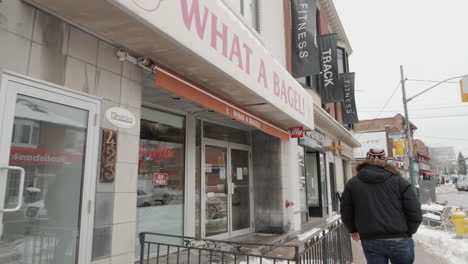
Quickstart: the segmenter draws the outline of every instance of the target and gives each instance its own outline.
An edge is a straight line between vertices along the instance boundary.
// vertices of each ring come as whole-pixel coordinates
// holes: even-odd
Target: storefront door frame
[[[8,166],[9,160],[12,132],[15,113],[15,105],[18,94],[58,103],[88,111],[88,122],[86,142],[86,155],[84,162],[80,215],[79,249],[77,260],[78,264],[90,263],[92,254],[93,231],[94,219],[94,205],[98,156],[99,132],[100,100],[94,97],[72,91],[58,85],[38,80],[22,75],[6,71],[0,70],[0,116],[0,150],[0,167]],[[3,186],[5,186],[7,170],[0,170],[0,193],[3,203],[4,191]],[[10,87],[8,83],[16,83],[20,85]],[[2,225],[2,220],[0,215],[0,225]]]
[[[228,232],[210,237],[210,238],[223,239],[242,235],[250,233],[253,231],[253,212],[254,214],[253,205],[253,187],[252,152],[252,147],[248,145],[236,144],[223,141],[205,138],[202,138],[201,173],[201,229],[202,237],[206,237],[205,227],[206,221],[206,206],[205,175],[206,168],[205,157],[205,149],[207,145],[225,148],[227,149],[227,168],[228,176],[227,174],[228,190],[232,190],[232,183],[230,175],[231,169],[231,151],[232,149],[248,151],[249,159],[249,192],[250,228],[234,231],[232,227],[232,196],[231,191],[228,191],[229,195],[227,200],[228,206]]]

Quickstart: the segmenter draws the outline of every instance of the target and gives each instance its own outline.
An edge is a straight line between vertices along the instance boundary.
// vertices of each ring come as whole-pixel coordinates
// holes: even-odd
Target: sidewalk
[[[415,254],[416,256],[414,264],[429,264],[427,263],[436,264],[449,264],[448,262],[440,258],[429,253],[427,249],[422,245],[418,243],[416,243],[415,250]],[[354,264],[366,264],[366,260],[364,255],[362,251],[362,248],[360,242],[358,242],[352,241],[352,245],[354,261]]]

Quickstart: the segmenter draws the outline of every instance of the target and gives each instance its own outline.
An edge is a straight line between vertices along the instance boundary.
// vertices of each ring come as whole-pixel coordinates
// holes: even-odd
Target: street
[[[437,187],[437,194],[436,198],[438,202],[443,202],[447,201],[448,202],[447,206],[457,206],[463,208],[468,208],[468,191],[457,191],[454,186],[455,185],[448,184]]]

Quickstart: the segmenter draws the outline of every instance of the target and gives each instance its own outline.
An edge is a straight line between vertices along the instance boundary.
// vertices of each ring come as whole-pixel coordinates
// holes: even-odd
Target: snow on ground
[[[445,207],[437,204],[422,204],[421,207],[422,210],[431,211],[443,211],[444,208]]]
[[[319,228],[314,228],[309,231],[298,235],[297,237],[299,241],[303,241],[308,239],[314,235],[316,233],[322,229]]]
[[[420,243],[429,248],[434,255],[437,255],[447,260],[449,264],[468,263],[468,236],[463,239],[456,239],[455,234],[451,231],[436,230],[425,226],[420,226],[419,231],[413,236],[414,240]]]

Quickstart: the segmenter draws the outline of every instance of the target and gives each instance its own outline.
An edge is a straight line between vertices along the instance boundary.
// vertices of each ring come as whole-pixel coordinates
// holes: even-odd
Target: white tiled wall
[[[2,0],[0,4],[0,68],[59,84],[71,89],[101,97],[102,101],[101,127],[118,131],[118,151],[115,183],[101,183],[96,178],[96,208],[101,208],[96,224],[100,231],[100,242],[106,244],[95,249],[107,252],[97,252],[99,256],[93,263],[97,264],[132,263],[134,258],[136,231],[136,200],[140,114],[142,90],[142,72],[140,68],[128,62],[120,62],[115,54],[119,47],[115,47],[88,34],[24,3],[20,0]],[[134,114],[137,120],[135,127],[128,129],[118,129],[103,117],[108,108],[116,106],[126,108]]]

